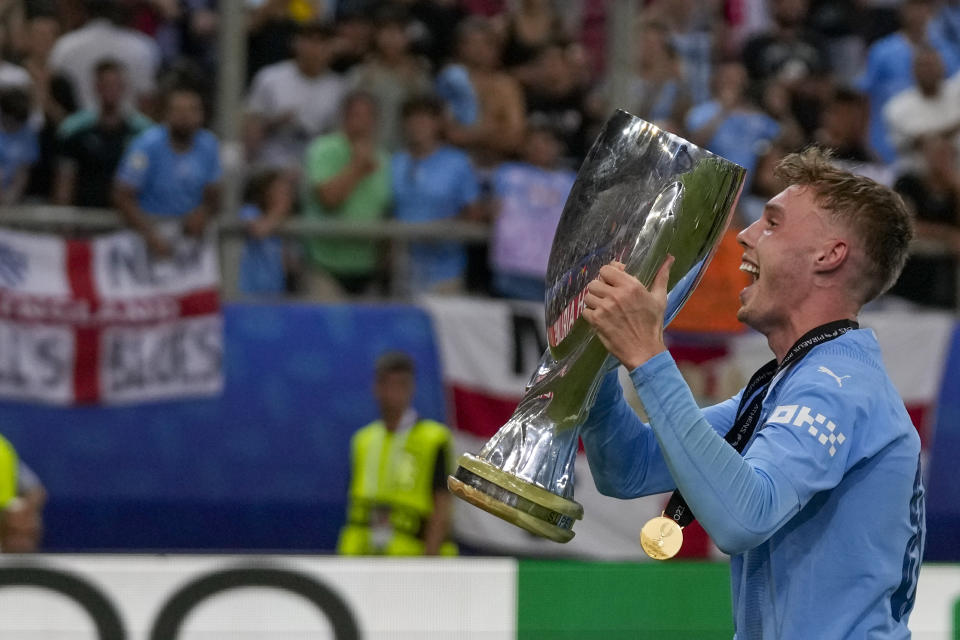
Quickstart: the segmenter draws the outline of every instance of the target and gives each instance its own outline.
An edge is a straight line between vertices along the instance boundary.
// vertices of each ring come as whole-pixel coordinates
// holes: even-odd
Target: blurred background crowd
[[[316,239],[295,242],[273,235],[288,218],[333,219],[373,225],[390,218],[403,222],[465,220],[489,227],[488,243],[433,242],[412,244],[405,276],[412,292],[473,293],[542,300],[550,239],[575,173],[603,121],[616,107],[632,112],[744,166],[749,172],[735,227],[757,219],[767,198],[779,191],[772,169],[784,154],[813,143],[832,149],[838,161],[898,189],[917,216],[919,236],[928,247],[913,259],[893,292],[920,304],[955,308],[960,221],[960,1],[946,0],[648,0],[633,5],[626,63],[615,74],[609,39],[615,3],[587,0],[245,0],[246,84],[240,150],[222,145],[208,124],[217,113],[218,31],[225,0],[0,0],[0,203],[117,208],[160,258],[171,250],[154,227],[156,219],[181,218],[187,233],[201,234],[216,215],[243,219],[249,237],[237,274],[241,293],[263,296],[295,295],[317,300],[384,296],[396,274],[388,245],[371,240]],[[240,155],[243,206],[220,213],[221,160]]]

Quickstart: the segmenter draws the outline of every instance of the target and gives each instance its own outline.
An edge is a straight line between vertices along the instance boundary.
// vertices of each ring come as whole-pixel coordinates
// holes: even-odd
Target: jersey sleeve
[[[694,514],[722,551],[730,554],[741,553],[758,545],[767,539],[799,510],[796,490],[780,473],[770,474],[743,457],[720,436],[697,406],[669,353],[661,353],[631,372],[631,378],[650,417],[651,424],[667,468]]]
[[[478,177],[468,157],[464,154],[460,159],[457,194],[458,207],[458,211],[476,202],[480,196],[480,186]]]
[[[26,166],[32,166],[39,158],[40,152],[38,135],[31,129],[25,137],[23,164]]]
[[[689,131],[695,131],[706,125],[712,118],[716,116],[719,111],[719,106],[713,102],[709,102],[693,107],[687,114],[685,125]]]
[[[677,487],[651,425],[643,422],[623,398],[616,370],[607,374],[601,384],[596,401],[582,429],[581,434],[595,484],[600,492],[613,497],[630,498],[670,491]],[[736,396],[702,411],[694,407],[708,426],[722,437],[733,425],[740,399],[739,392]]]
[[[206,156],[205,161],[207,176],[206,185],[214,184],[220,181],[222,176],[222,168],[220,158],[220,153],[219,144],[216,138],[211,133],[206,149]]]
[[[151,168],[152,159],[147,138],[149,131],[134,139],[125,153],[117,169],[116,180],[125,185],[137,190],[141,189]]]
[[[269,68],[259,70],[254,78],[252,85],[246,104],[246,109],[248,113],[263,115],[270,115],[272,111],[272,101],[269,83]]]
[[[855,428],[859,390],[849,384],[847,389],[838,386],[832,378],[813,367],[797,372],[796,376],[786,381],[778,391],[777,404],[771,411],[744,456],[745,461],[780,485],[790,487],[794,495],[794,511],[801,510],[816,493],[834,488],[842,479],[845,474]]]
[[[17,495],[21,496],[30,491],[37,489],[42,489],[43,485],[40,479],[34,471],[25,463],[21,460],[18,460],[17,484],[16,489]]]
[[[326,182],[342,171],[349,159],[345,157],[337,159],[331,138],[324,136],[314,140],[307,149],[305,167],[307,180],[310,185],[314,185]]]

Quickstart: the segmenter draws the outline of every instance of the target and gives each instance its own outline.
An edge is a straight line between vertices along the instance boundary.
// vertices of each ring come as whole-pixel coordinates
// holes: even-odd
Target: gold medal
[[[683,536],[681,527],[673,520],[660,515],[648,521],[643,527],[640,534],[640,541],[643,549],[649,557],[659,560],[665,560],[674,557],[682,546]]]

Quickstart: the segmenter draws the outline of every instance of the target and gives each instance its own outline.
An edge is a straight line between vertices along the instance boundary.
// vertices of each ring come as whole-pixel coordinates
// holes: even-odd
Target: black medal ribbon
[[[808,354],[810,350],[819,345],[839,337],[851,330],[858,329],[859,323],[849,320],[839,320],[818,326],[805,334],[793,345],[779,364],[774,359],[764,365],[754,373],[744,390],[733,426],[726,434],[724,439],[738,452],[742,454],[758,425],[763,401],[769,387],[776,375],[799,361]],[[682,528],[695,521],[695,516],[679,491],[675,489],[664,511],[664,516],[673,520]]]

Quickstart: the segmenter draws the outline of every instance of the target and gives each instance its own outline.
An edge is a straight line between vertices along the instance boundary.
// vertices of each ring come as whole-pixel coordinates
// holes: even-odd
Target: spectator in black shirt
[[[810,76],[827,73],[829,68],[825,43],[803,28],[808,8],[806,0],[774,0],[771,5],[775,25],[770,31],[751,38],[745,45],[743,51],[743,60],[752,81],[766,81],[776,77],[790,82]]]
[[[576,80],[565,47],[559,44],[550,44],[540,49],[531,66],[533,72],[524,88],[528,121],[535,125],[548,128],[558,136],[567,152],[565,162],[571,169],[577,169],[586,154],[591,120],[587,89]]]
[[[95,66],[95,90],[99,104],[99,109],[81,111],[64,120],[59,130],[59,160],[57,164],[53,194],[55,204],[89,207],[107,207],[111,205],[111,193],[114,174],[129,141],[153,123],[145,116],[124,106],[125,74],[123,67],[116,61],[107,59]]]
[[[915,217],[915,228],[918,239],[938,244],[946,250],[946,255],[914,255],[910,257],[899,279],[890,293],[927,306],[955,309],[957,304],[957,272],[960,253],[960,169],[955,148],[947,137],[939,135],[927,138],[922,142],[923,168],[913,173],[906,174],[897,180],[895,187]]]
[[[414,53],[421,55],[430,60],[433,69],[439,69],[453,57],[455,50],[458,25],[467,17],[467,13],[460,2],[452,2],[448,0],[401,0],[395,4],[408,8],[411,21],[410,34]]]
[[[340,15],[335,25],[336,34],[332,42],[333,56],[330,66],[334,72],[342,74],[347,73],[367,59],[373,50],[375,27],[374,21],[371,15],[358,12],[352,12]]]
[[[754,87],[764,93],[770,90],[770,85],[778,85],[787,91],[793,116],[808,135],[814,130],[819,119],[823,91],[831,70],[825,42],[815,34],[806,30],[804,24],[808,9],[807,0],[775,0],[771,3],[774,25],[770,31],[751,38],[743,48],[742,59]]]
[[[870,149],[867,137],[867,125],[869,113],[869,104],[866,95],[852,89],[841,87],[834,91],[823,112],[820,126],[815,135],[817,144],[831,150],[835,159],[861,163],[873,163],[879,161]]]
[[[62,121],[77,108],[73,87],[68,79],[62,74],[54,72],[48,66],[50,53],[61,32],[59,23],[53,14],[34,9],[27,22],[24,54],[20,62],[30,75],[33,104],[31,126],[38,132],[38,161],[32,166],[25,194],[27,198],[47,200],[50,196],[57,148],[57,130]]]

